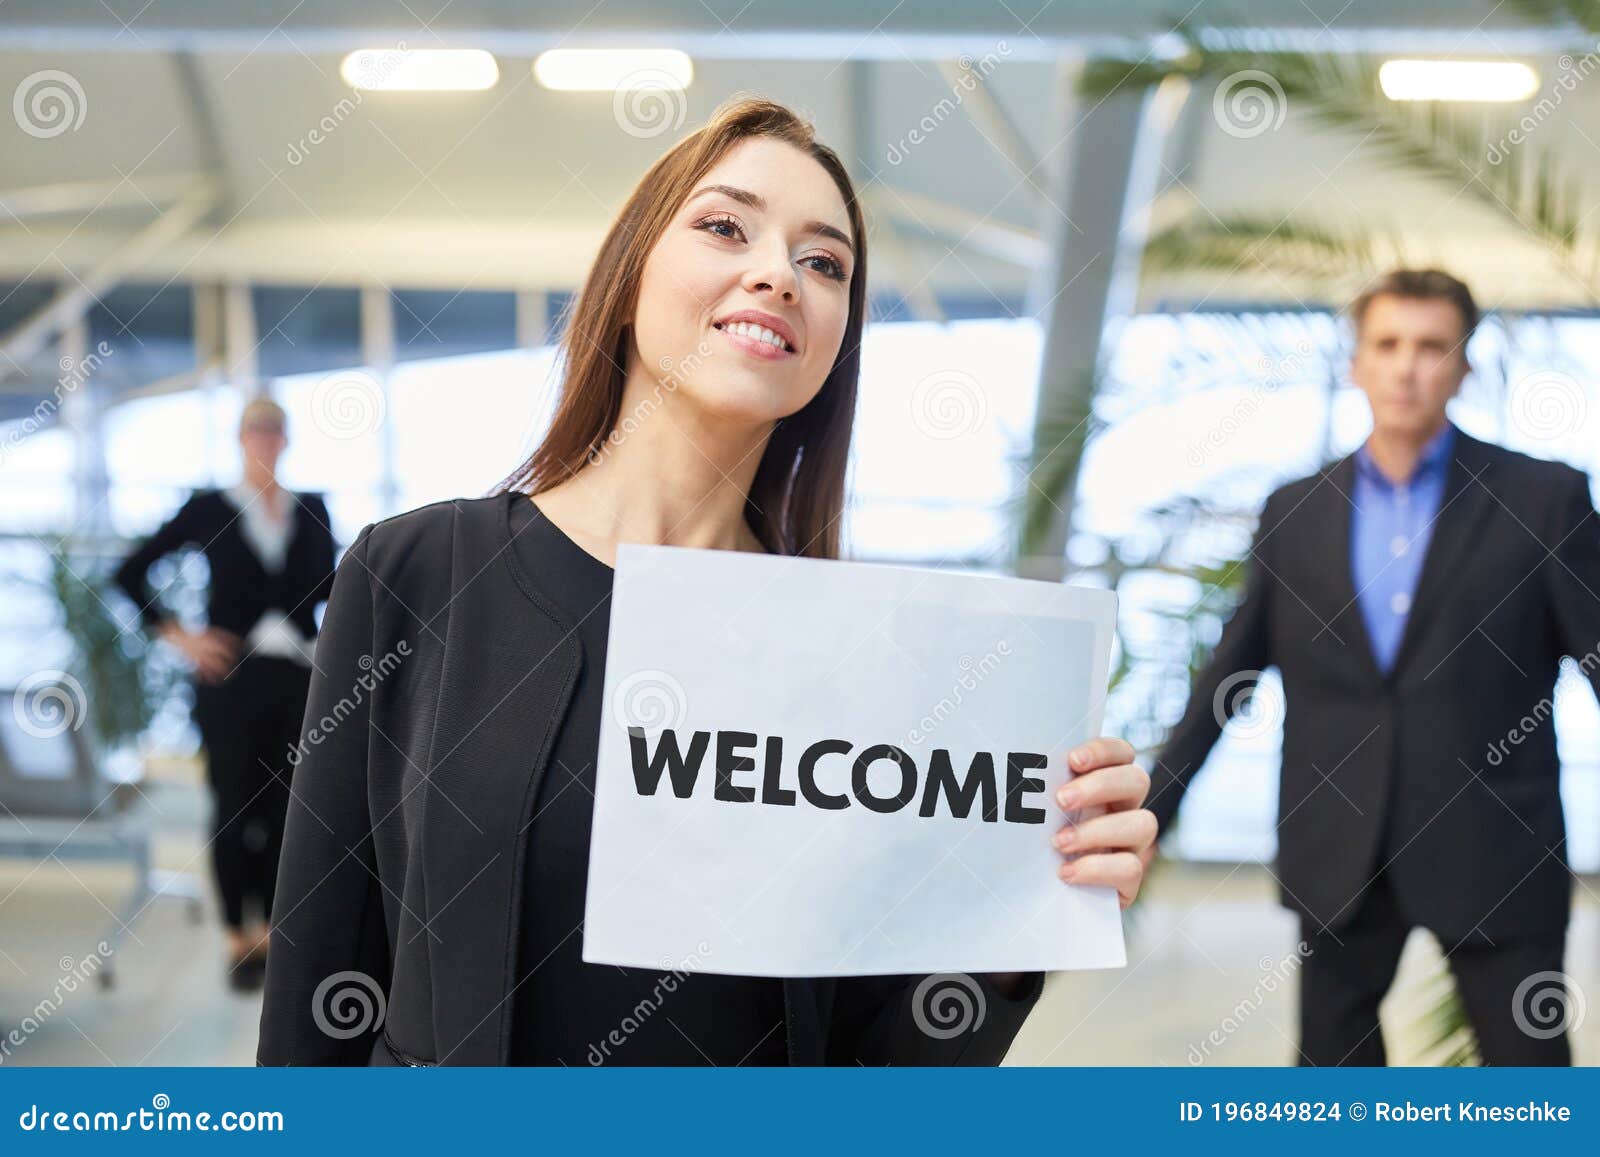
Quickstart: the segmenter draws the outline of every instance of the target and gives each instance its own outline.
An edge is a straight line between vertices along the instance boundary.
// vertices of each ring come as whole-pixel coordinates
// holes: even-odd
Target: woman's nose
[[[754,263],[746,275],[746,288],[753,292],[764,291],[779,294],[786,302],[795,300],[798,284],[794,269],[786,252],[781,254],[766,254],[763,259]]]

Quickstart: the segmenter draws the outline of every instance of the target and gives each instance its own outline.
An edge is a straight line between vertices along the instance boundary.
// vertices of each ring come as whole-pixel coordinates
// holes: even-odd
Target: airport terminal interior
[[[0,1037],[0,1065],[254,1065],[262,994],[231,985],[210,855],[213,798],[183,659],[147,635],[112,577],[120,560],[202,488],[233,486],[244,468],[237,431],[247,401],[266,394],[288,415],[281,484],[323,496],[339,551],[370,523],[442,499],[485,495],[537,445],[558,400],[561,330],[607,226],[649,164],[736,94],[760,93],[806,112],[860,188],[873,253],[843,552],[851,560],[1072,582],[1117,591],[1119,631],[1104,724],[1150,759],[1183,712],[1196,666],[1218,639],[1265,496],[1361,446],[1372,420],[1348,374],[1351,334],[1342,308],[1375,272],[1398,265],[1446,267],[1473,287],[1484,314],[1450,418],[1472,436],[1595,474],[1600,454],[1600,29],[1563,5],[1487,0],[1201,0],[1181,26],[1158,0],[882,4],[832,0],[601,0],[591,8],[485,0],[329,0],[325,4],[6,0],[0,13],[0,281],[0,745]],[[1212,751],[1126,920],[1126,968],[1053,974],[1006,1060],[1011,1065],[1294,1065],[1300,922],[1280,902],[1276,857],[1284,691],[1270,671]],[[1600,1063],[1600,705],[1572,656],[1531,725],[1556,730],[1573,900],[1565,961],[1575,1062]],[[1439,942],[1416,928],[1381,1012],[1391,1063],[1477,1063]],[[171,614],[194,626],[205,608],[206,563],[193,552],[164,559],[149,575]],[[611,79],[571,76],[617,50]],[[1443,60],[1481,68],[1438,76],[1423,66]]]

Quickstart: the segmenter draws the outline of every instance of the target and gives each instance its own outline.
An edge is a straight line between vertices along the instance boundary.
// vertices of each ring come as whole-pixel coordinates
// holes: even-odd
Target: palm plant
[[[95,744],[102,749],[115,749],[133,744],[151,724],[162,705],[171,699],[181,681],[181,673],[171,661],[163,658],[142,632],[130,630],[109,607],[113,598],[106,562],[68,555],[72,544],[61,539],[50,545],[48,572],[40,579],[29,580],[49,593],[72,649],[68,669],[83,684],[87,711],[85,722]]]
[[[1180,27],[1174,31],[1183,50],[1169,57],[1132,63],[1106,59],[1090,62],[1082,75],[1079,92],[1092,99],[1159,83],[1170,75],[1223,83],[1231,100],[1250,94],[1269,111],[1282,101],[1317,124],[1354,133],[1393,169],[1437,184],[1445,193],[1471,198],[1543,248],[1572,291],[1591,304],[1600,303],[1600,223],[1585,221],[1593,197],[1552,147],[1537,147],[1534,138],[1511,144],[1518,117],[1495,106],[1390,101],[1380,92],[1378,58],[1272,50],[1257,34],[1246,41],[1214,31]],[[1240,215],[1218,219],[1200,215],[1155,234],[1146,250],[1146,260],[1157,269],[1238,269],[1252,264],[1298,274],[1362,271],[1373,266],[1373,254],[1385,248],[1398,256],[1398,239],[1291,217]],[[1522,0],[1516,5],[1535,17],[1570,16],[1600,34],[1600,0]]]

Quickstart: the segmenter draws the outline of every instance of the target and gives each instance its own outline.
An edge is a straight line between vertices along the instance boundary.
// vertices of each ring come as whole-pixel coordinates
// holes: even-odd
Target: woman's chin
[[[720,423],[755,426],[774,422],[792,414],[804,405],[804,401],[791,398],[788,391],[779,390],[769,381],[748,378],[734,381],[725,380],[714,383],[694,383],[693,388],[687,391],[696,406],[708,419]]]

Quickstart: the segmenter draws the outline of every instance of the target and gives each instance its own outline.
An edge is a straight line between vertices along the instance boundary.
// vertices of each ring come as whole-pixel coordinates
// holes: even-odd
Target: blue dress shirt
[[[1350,551],[1358,604],[1375,658],[1383,672],[1388,674],[1396,658],[1432,532],[1433,523],[1440,510],[1455,434],[1454,425],[1449,424],[1427,444],[1411,477],[1402,483],[1392,482],[1376,465],[1364,445],[1354,453],[1355,473]]]

